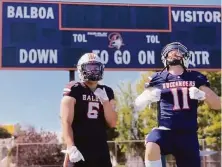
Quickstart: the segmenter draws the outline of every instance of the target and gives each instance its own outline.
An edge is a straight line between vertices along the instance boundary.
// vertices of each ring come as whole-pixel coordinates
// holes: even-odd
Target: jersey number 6
[[[100,103],[94,102],[89,102],[88,105],[88,111],[87,115],[89,119],[97,119],[98,118],[99,104]]]
[[[178,96],[178,91],[182,91],[182,97],[183,103],[182,101],[183,106],[182,109],[189,109],[188,98],[188,88],[184,87],[185,88],[181,88],[181,90],[179,90],[176,88],[172,88],[171,91],[173,96],[174,104],[173,110],[181,110],[181,109]]]

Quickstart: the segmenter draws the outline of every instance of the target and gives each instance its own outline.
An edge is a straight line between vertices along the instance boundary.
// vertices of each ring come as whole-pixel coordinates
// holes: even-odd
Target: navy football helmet
[[[189,54],[188,50],[184,45],[179,42],[173,42],[171,43],[166,45],[162,50],[161,55],[161,59],[165,67],[167,67],[175,65],[181,65],[185,68],[188,68],[189,64],[190,55]],[[176,51],[178,56],[175,56],[169,59],[168,54],[172,51]]]

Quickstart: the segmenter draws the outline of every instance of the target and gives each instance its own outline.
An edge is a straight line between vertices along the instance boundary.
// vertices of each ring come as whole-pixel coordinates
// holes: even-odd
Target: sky
[[[68,76],[69,76],[68,72],[64,71],[0,71],[0,124],[14,124],[19,123],[23,125],[34,125],[37,129],[42,128],[46,130],[60,132],[59,112],[59,108],[61,97],[62,91],[64,86],[69,80]],[[115,3],[129,3],[156,4],[176,4],[199,5],[219,5],[221,4],[220,0],[130,0],[106,0],[106,2]],[[103,83],[104,83],[114,88],[122,81],[126,81],[135,82],[140,76],[140,72],[105,72]],[[101,0],[95,1],[91,0],[86,1],[89,2],[105,2]]]

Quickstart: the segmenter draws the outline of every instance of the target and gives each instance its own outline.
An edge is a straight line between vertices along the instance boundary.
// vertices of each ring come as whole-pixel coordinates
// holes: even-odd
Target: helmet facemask
[[[92,61],[93,62],[89,62],[81,64],[79,68],[80,68],[79,70],[81,77],[82,80],[85,81],[99,81],[103,79],[104,65],[101,63],[100,62]]]
[[[163,49],[162,54],[162,58],[161,58],[163,63],[166,69],[167,68],[170,66],[173,66],[180,65],[185,68],[188,68],[189,64],[189,60],[190,56],[188,52],[186,47],[180,43],[176,42],[169,44]]]
[[[180,50],[173,50],[168,53],[166,59],[165,57],[166,61],[166,64],[170,66],[173,66],[180,65],[184,66],[183,59],[183,53],[180,52]]]

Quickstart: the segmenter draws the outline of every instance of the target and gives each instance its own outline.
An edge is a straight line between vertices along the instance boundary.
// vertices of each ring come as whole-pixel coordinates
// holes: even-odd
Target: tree
[[[34,127],[30,126],[27,130],[21,130],[17,135],[16,142],[18,145],[18,147],[13,148],[9,154],[10,155],[15,156],[18,148],[18,156],[17,167],[21,166],[23,167],[27,166],[40,165],[61,165],[63,162],[64,156],[61,152],[62,146],[58,144],[57,136],[55,133],[49,132],[42,130],[39,132],[36,131]]]
[[[11,134],[5,129],[1,127],[0,128],[0,138],[10,138],[11,136]]]
[[[118,90],[116,91],[117,99],[117,105],[118,117],[117,130],[119,133],[119,135],[116,140],[118,141],[133,140],[144,140],[146,134],[147,135],[151,130],[151,129],[157,125],[156,118],[156,106],[154,105],[150,107],[148,107],[139,113],[134,111],[133,104],[135,98],[143,91],[145,82],[147,81],[147,77],[151,75],[151,72],[147,73],[144,73],[139,81],[134,85],[131,83],[123,83],[118,86]],[[118,161],[120,162],[125,161],[127,156],[128,157],[139,156],[143,158],[144,156],[144,142],[139,142],[135,143],[121,143],[118,148],[119,148],[118,153]]]
[[[132,105],[136,97],[140,94],[141,94],[144,89],[144,86],[148,76],[152,75],[152,72],[148,72],[141,75],[141,79],[134,85],[130,83],[126,84],[122,84],[118,86],[119,90],[115,93],[120,96],[117,96],[117,102],[118,118],[117,131],[118,131],[120,135],[119,134],[118,140],[143,140],[146,134],[151,131],[151,129],[157,125],[156,118],[157,118],[156,111],[156,105],[153,105],[144,109],[144,111],[138,112],[140,113],[135,112]]]
[[[198,134],[200,139],[205,139],[208,148],[209,148],[217,150],[220,150],[221,146],[221,111],[216,111],[211,109],[204,103],[200,103],[200,105],[198,111],[198,117],[199,129]],[[221,72],[205,72],[202,74],[205,74],[209,80],[209,81],[211,85],[211,89],[217,93],[219,97],[220,95],[221,97]]]

